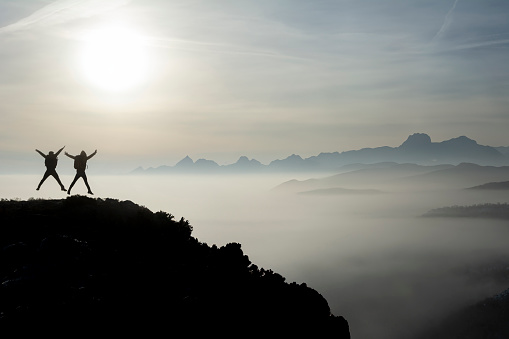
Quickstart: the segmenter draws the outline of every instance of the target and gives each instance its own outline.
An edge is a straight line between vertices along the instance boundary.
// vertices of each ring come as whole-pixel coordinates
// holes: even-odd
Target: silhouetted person
[[[73,156],[65,152],[65,155],[73,159],[74,159],[74,167],[76,170],[76,174],[66,194],[71,194],[71,189],[79,178],[82,177],[86,186],[88,190],[88,194],[93,194],[88,183],[87,177],[85,172],[87,160],[93,157],[97,153],[97,149],[88,157],[84,150],[79,155]]]
[[[46,155],[37,149],[36,150],[41,156],[45,158],[45,161],[46,171],[36,190],[39,190],[44,181],[50,176],[50,175],[54,177],[60,186],[62,191],[66,191],[66,190],[59,177],[56,171],[57,163],[58,163],[58,159],[57,157],[61,151],[65,148],[65,146],[58,150],[55,154],[52,150]]]

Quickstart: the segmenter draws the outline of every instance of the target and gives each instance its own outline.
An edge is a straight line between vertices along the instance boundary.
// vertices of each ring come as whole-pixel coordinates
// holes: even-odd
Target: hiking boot
[[[72,193],[70,192],[72,191],[68,190],[67,193],[69,195]]]
[[[68,191],[63,187],[61,187],[62,192],[63,191]]]
[[[92,191],[89,190],[88,193],[89,194],[93,195]]]

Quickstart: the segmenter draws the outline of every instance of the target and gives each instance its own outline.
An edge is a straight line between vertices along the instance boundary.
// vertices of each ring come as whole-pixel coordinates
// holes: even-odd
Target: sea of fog
[[[91,173],[88,179],[96,197],[129,200],[155,211],[161,210],[189,220],[194,229],[193,234],[199,241],[220,246],[233,242],[241,243],[244,252],[257,267],[274,270],[290,282],[305,283],[326,297],[333,313],[347,318],[353,339],[375,338],[388,339],[409,338],[450,312],[503,291],[509,286],[495,277],[496,273],[509,267],[509,223],[505,221],[471,219],[421,218],[422,214],[431,209],[445,206],[484,203],[509,202],[509,193],[468,191],[448,187],[411,189],[383,187],[385,193],[318,196],[302,195],[273,191],[274,186],[291,179],[305,179],[312,176],[301,174],[214,176],[99,176]],[[35,191],[40,175],[4,176],[0,177],[0,199],[63,198],[67,196],[50,176],[39,191]],[[86,195],[86,188],[80,179],[73,190],[73,194]],[[63,175],[61,179],[67,187],[73,177]]]

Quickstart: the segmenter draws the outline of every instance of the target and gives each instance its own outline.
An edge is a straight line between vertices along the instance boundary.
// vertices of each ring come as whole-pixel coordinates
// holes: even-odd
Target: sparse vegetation
[[[52,332],[60,330],[100,331],[109,330],[125,334],[134,329],[163,331],[161,333],[186,333],[190,335],[220,333],[254,334],[283,333],[296,335],[307,332],[319,335],[333,332],[337,338],[349,338],[348,324],[344,318],[331,315],[327,301],[316,291],[303,284],[287,283],[282,275],[253,265],[236,242],[219,247],[200,242],[191,236],[193,228],[185,218],[175,221],[173,215],[162,211],[154,213],[129,201],[72,196],[62,200],[0,201],[0,327],[3,331],[14,330],[19,334],[26,330],[39,332],[45,328]]]
[[[440,322],[420,335],[414,337],[418,339],[426,339],[430,338],[439,339],[471,339],[484,338],[488,339],[507,338],[509,335],[509,325],[507,321],[509,314],[509,289],[496,295],[464,308],[451,314]]]

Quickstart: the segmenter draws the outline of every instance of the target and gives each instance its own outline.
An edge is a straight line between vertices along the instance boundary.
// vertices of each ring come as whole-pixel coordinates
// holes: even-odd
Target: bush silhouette
[[[318,335],[333,333],[336,338],[350,338],[348,324],[343,317],[332,315],[326,300],[316,291],[303,284],[287,283],[282,275],[253,265],[237,243],[230,243],[222,247],[210,246],[192,237],[192,225],[183,218],[176,222],[173,215],[161,211],[154,213],[129,201],[71,196],[64,200],[0,201],[0,328],[4,331],[77,331],[83,332],[112,331],[118,334],[132,334],[134,330],[150,330],[168,333],[184,330],[189,334],[249,334],[266,335],[268,330],[274,334],[296,335],[306,333]]]

